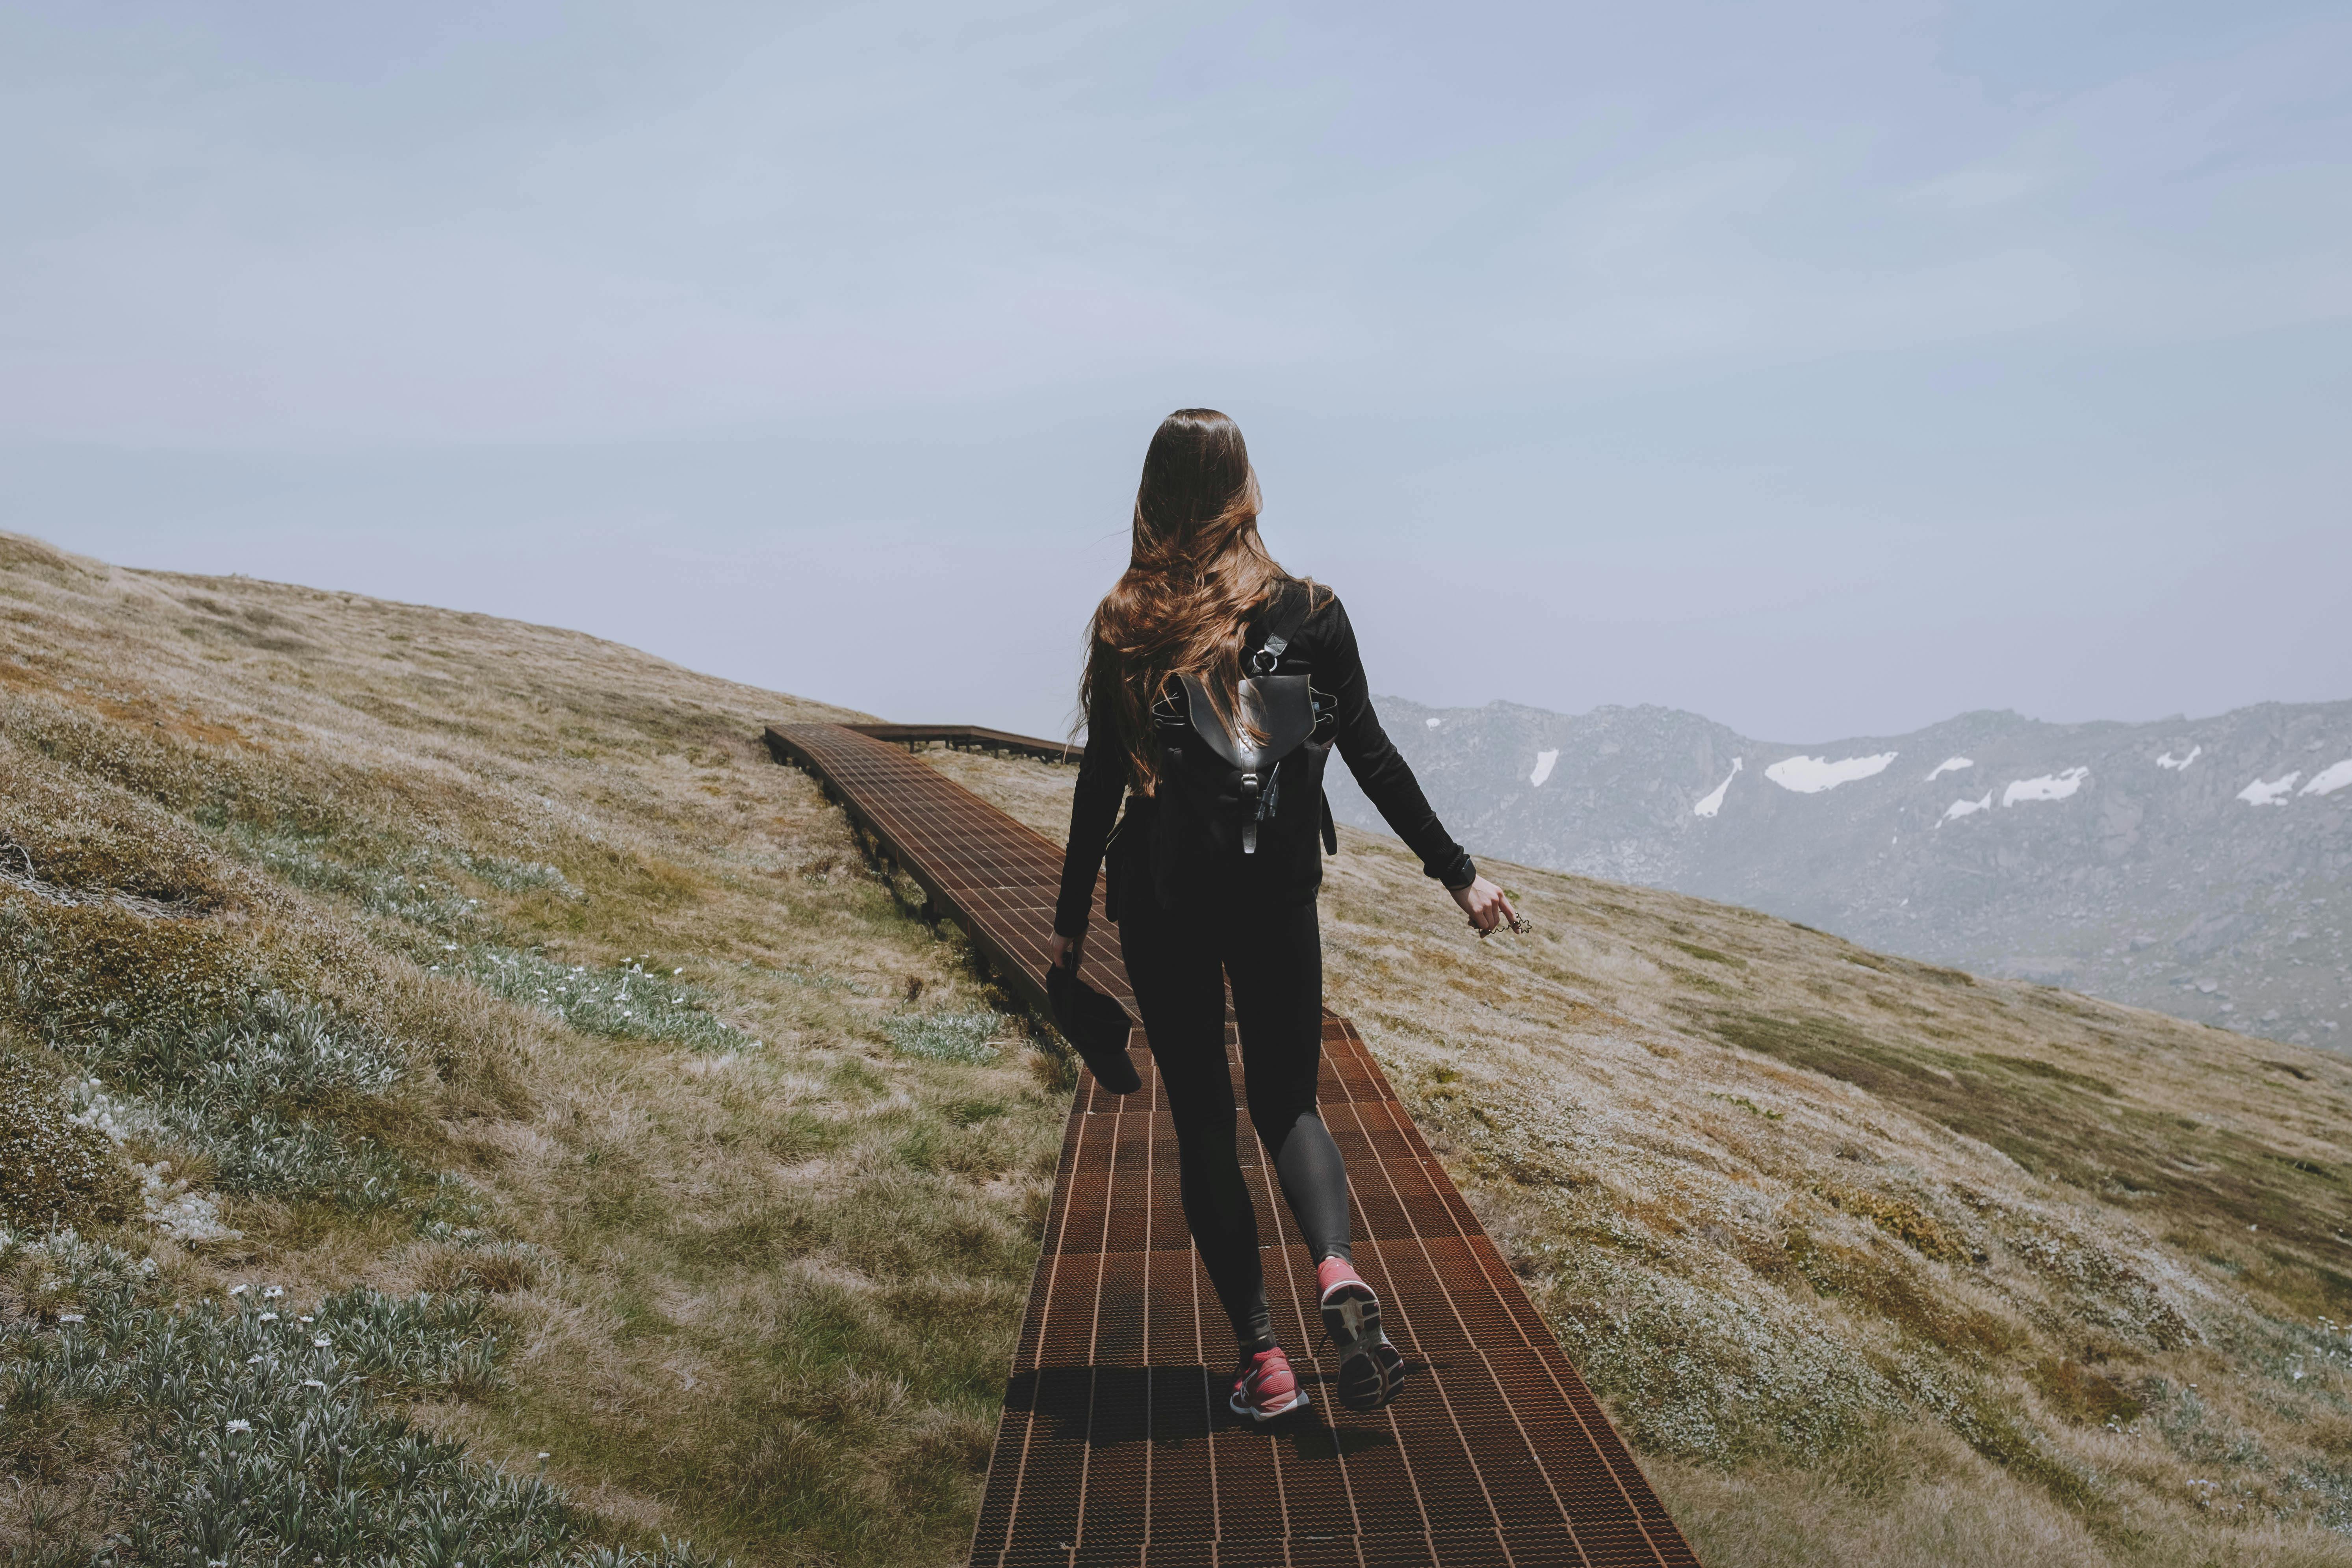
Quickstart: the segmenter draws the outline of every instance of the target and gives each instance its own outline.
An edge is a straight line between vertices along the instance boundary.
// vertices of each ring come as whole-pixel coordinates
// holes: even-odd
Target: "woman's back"
[[[1055,922],[1055,963],[1075,975],[1098,871],[1109,857],[1108,914],[1121,925],[1121,951],[1177,1133],[1181,1202],[1203,1265],[1234,1328],[1239,1363],[1231,1401],[1236,1414],[1270,1420],[1307,1402],[1269,1327],[1255,1215],[1239,1168],[1234,1088],[1224,1048],[1228,994],[1239,1036],[1251,1119],[1317,1268],[1316,1296],[1339,1360],[1338,1394],[1351,1408],[1376,1409],[1402,1391],[1402,1363],[1381,1330],[1378,1298],[1351,1266],[1347,1170],[1316,1104],[1321,1050],[1321,947],[1316,904],[1323,852],[1336,847],[1320,784],[1328,750],[1336,749],[1379,809],[1484,932],[1515,913],[1446,832],[1378,721],[1348,613],[1330,591],[1281,571],[1257,536],[1258,488],[1238,427],[1214,410],[1184,409],[1164,421],[1148,450],[1134,513],[1131,563],[1092,617],[1082,700],[1090,731],[1074,801]],[[1306,700],[1310,722],[1272,704]]]

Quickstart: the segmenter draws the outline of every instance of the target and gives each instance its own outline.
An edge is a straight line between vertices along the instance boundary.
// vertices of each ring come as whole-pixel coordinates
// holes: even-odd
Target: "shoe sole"
[[[1264,1411],[1244,1401],[1237,1391],[1229,1400],[1229,1408],[1235,1415],[1244,1417],[1262,1425],[1311,1404],[1307,1391],[1302,1388],[1297,1391],[1289,1403],[1276,1410]]]
[[[1380,1410],[1396,1395],[1402,1367],[1402,1356],[1388,1341],[1381,1327],[1379,1300],[1370,1287],[1355,1280],[1336,1285],[1324,1294],[1320,1304],[1324,1325],[1339,1355],[1337,1394],[1343,1405],[1359,1413]]]

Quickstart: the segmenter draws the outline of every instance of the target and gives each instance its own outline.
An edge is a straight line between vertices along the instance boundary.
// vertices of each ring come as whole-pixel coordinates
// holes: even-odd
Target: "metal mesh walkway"
[[[1376,1415],[1347,1412],[1330,1394],[1309,1260],[1243,1120],[1244,1172],[1258,1210],[1275,1325],[1315,1404],[1261,1429],[1225,1414],[1234,1339],[1194,1254],[1178,1202],[1175,1140],[1139,1029],[1133,1045],[1146,1089],[1122,1100],[1082,1077],[1064,1140],[1046,1234],[1016,1352],[971,1554],[972,1568],[1127,1564],[1136,1568],[1571,1568],[1693,1564],[1696,1559],[1509,1269],[1420,1136],[1350,1024],[1326,1012],[1321,1106],[1349,1169],[1358,1268],[1382,1296],[1385,1323],[1410,1369],[1402,1397]],[[1060,849],[892,745],[836,725],[790,725],[767,731],[775,754],[814,772],[856,822],[1040,1010]],[[1086,973],[1102,990],[1129,995],[1116,935],[1097,909]]]

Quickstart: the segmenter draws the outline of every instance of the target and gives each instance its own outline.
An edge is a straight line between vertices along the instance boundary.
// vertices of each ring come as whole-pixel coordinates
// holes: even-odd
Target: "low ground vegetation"
[[[710,680],[584,637],[268,584],[124,573],[0,535],[0,1549],[25,1562],[945,1563],[967,1540],[1059,1142],[1068,1074],[964,956],[905,914],[814,787],[757,752],[758,723],[836,711]]]
[[[1394,842],[1346,830],[1323,897],[1329,1003],[1351,1018],[1710,1564],[2352,1564],[2352,1064],[2077,995],[1886,957],[1784,921],[1677,896],[1497,864],[1534,931],[1480,942]],[[1058,841],[1074,773],[1067,767],[933,749],[929,762]]]
[[[1070,1070],[966,958],[908,915],[811,784],[756,751],[757,723],[834,713],[566,633],[270,584],[121,572],[0,535],[0,1544],[20,1561],[950,1563],[967,1539],[1057,1152]],[[1670,896],[1509,869],[1537,931],[1476,943],[1391,846],[1350,834],[1326,897],[1332,986],[1711,1563],[2344,1564],[2352,1553],[2352,1282],[2345,1262],[2352,1077],[2339,1061],[2045,991],[1901,963],[1780,922]],[[935,753],[956,775],[1057,835],[1070,770]]]
[[[362,1287],[333,1293],[303,1312],[280,1286],[229,1285],[221,1301],[164,1288],[153,1261],[53,1226],[35,1240],[0,1232],[0,1284],[13,1310],[0,1334],[0,1373],[7,1381],[3,1445],[16,1489],[0,1511],[13,1530],[12,1558],[37,1563],[389,1563],[508,1568],[699,1568],[706,1559],[666,1541],[649,1552],[583,1542],[584,1521],[546,1480],[483,1465],[416,1426],[389,1395],[484,1394],[496,1388],[503,1345],[482,1293],[393,1298]],[[89,1486],[91,1459],[112,1471],[108,1486]]]

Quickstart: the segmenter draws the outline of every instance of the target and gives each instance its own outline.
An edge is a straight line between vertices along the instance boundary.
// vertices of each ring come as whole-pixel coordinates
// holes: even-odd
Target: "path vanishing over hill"
[[[0,537],[0,1549],[78,1563],[108,1540],[176,1562],[219,1536],[339,1562],[436,1550],[474,1568],[730,1555],[740,1563],[949,1565],[967,1552],[1050,1200],[1074,1078],[950,925],[935,938],[811,781],[763,755],[761,725],[856,716],[706,677],[582,635],[279,584],[124,571]],[[1349,831],[1326,891],[1330,993],[1711,1568],[1818,1564],[2346,1564],[2352,1514],[2346,1174],[2352,1076],[2343,1060],[2012,981],[1970,979],[1697,899],[1510,868],[1538,931],[1479,944],[1394,846]],[[921,758],[1056,837],[1072,770],[931,751]],[[271,1489],[223,1489],[247,1455],[277,1467]],[[335,1430],[349,1495],[313,1436]]]

